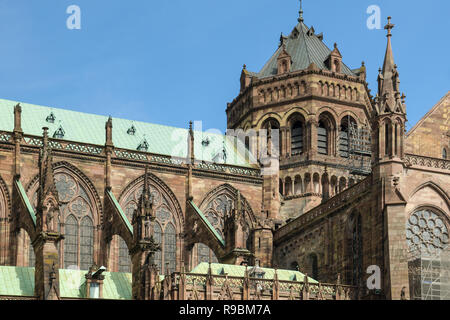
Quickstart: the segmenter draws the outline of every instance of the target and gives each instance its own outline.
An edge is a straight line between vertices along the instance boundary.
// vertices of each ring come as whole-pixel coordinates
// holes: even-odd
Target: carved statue
[[[146,239],[150,238],[150,222],[151,224],[150,220],[146,219],[145,223],[144,224],[144,238]]]
[[[397,65],[394,65],[394,67],[392,71],[393,74],[392,77],[394,87],[394,91],[398,91],[399,89],[400,80],[399,79],[399,75],[397,67]]]
[[[42,224],[44,231],[56,231],[56,227],[55,223],[54,223],[56,219],[58,214],[52,203],[48,203],[45,207],[45,212],[43,215],[43,219]]]
[[[49,231],[54,231],[53,228],[53,222],[52,224],[53,216],[53,212],[52,210],[48,210],[46,216],[46,230]]]
[[[197,221],[195,221],[193,227],[193,232],[196,234],[198,231],[198,225]]]

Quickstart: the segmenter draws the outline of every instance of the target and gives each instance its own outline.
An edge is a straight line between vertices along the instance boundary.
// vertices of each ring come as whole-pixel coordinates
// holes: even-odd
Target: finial
[[[246,70],[247,68],[246,64],[243,65],[243,70]]]
[[[334,48],[337,49],[337,43],[334,43]]]
[[[303,14],[304,13],[302,7],[302,0],[300,0],[300,6],[299,17],[298,22],[302,22],[304,21]]]
[[[387,19],[388,19],[388,24],[383,28],[389,31],[388,32],[387,37],[391,37],[392,35],[391,30],[396,26],[393,24],[391,24],[391,19],[393,18],[389,16]]]

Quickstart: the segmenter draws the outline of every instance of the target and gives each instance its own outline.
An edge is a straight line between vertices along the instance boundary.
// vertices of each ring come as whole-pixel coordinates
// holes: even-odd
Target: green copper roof
[[[120,205],[113,194],[109,189],[107,192],[116,208],[119,212],[122,218],[122,219],[131,233],[132,235],[133,233],[133,227],[130,223],[129,220],[124,213]]]
[[[20,102],[22,108],[22,129],[26,135],[42,136],[42,127],[48,127],[50,139],[61,127],[64,134],[63,140],[82,143],[104,146],[106,137],[105,127],[108,117],[56,108],[34,105]],[[154,154],[186,158],[187,154],[187,146],[188,130],[180,128],[123,119],[113,118],[113,142],[115,147],[136,151],[140,145],[145,142],[149,145],[147,152]],[[194,151],[197,160],[212,162],[220,156],[225,148],[226,158],[225,162],[217,161],[215,162],[244,167],[257,167],[245,160],[245,147],[239,139],[232,137],[227,137],[221,134],[215,133],[194,131],[195,142]],[[14,107],[18,102],[0,99],[0,131],[12,132],[14,125]],[[135,130],[134,135],[127,133],[133,126]],[[54,117],[53,123],[46,120]]]
[[[35,283],[34,272],[34,268],[25,267],[0,266],[0,296],[9,296],[34,297],[34,287]],[[104,272],[103,274],[105,277],[103,284],[103,299],[120,300],[131,300],[132,296],[131,289],[132,277],[131,273],[118,273]],[[77,298],[81,299],[86,298],[86,281],[85,277],[87,271],[59,269],[60,294],[61,298]]]
[[[286,46],[286,50],[292,59],[291,71],[306,70],[312,62],[320,69],[325,70],[329,70],[329,68],[324,64],[331,52],[331,51],[319,37],[313,32],[308,32],[310,29],[301,21],[293,30],[289,37],[284,37],[284,42]],[[257,77],[262,78],[277,75],[277,59],[284,47],[280,46],[275,53],[265,65],[259,73]],[[342,73],[352,76],[356,76],[346,65],[342,63]]]
[[[103,284],[103,299],[120,300],[132,300],[131,288],[132,278],[131,273],[118,273],[104,272],[103,274],[105,277]],[[86,298],[86,281],[85,276],[88,271],[60,269],[59,271],[60,281],[60,295],[64,298]]]
[[[228,276],[237,277],[245,277],[245,266],[211,263],[212,274],[217,275],[221,275],[228,274]],[[284,281],[294,281],[303,282],[305,277],[303,273],[297,271],[277,269],[278,279]],[[204,262],[201,263],[191,271],[191,273],[198,274],[207,274],[209,267],[209,263]],[[274,280],[275,269],[269,268],[265,268],[259,267],[265,272],[264,279],[270,280]],[[317,281],[309,277],[308,278],[309,283],[318,283]],[[250,266],[246,268],[250,272],[253,267]]]
[[[190,201],[190,203],[193,207],[197,213],[214,235],[217,239],[222,245],[223,246],[225,246],[225,242],[222,237],[212,225],[199,208],[195,205],[193,201]]]
[[[28,210],[28,212],[34,224],[35,226],[36,224],[36,216],[33,208],[25,191],[20,181],[21,180],[15,180],[15,182],[17,185],[21,196]]]
[[[10,296],[33,297],[34,295],[34,268],[18,267],[0,266],[0,296]]]

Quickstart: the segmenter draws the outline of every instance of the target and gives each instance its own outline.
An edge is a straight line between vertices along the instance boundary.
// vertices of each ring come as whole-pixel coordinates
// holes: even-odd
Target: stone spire
[[[394,57],[391,43],[392,33],[391,31],[395,25],[391,23],[391,17],[388,17],[388,24],[384,27],[387,31],[387,38],[388,38],[383,67],[378,76],[378,95],[376,98],[377,112],[379,115],[388,113],[405,114],[406,112],[405,107],[402,101],[399,85],[400,84],[397,66],[394,61]]]
[[[141,196],[140,201],[134,215],[133,220],[135,241],[147,241],[153,238],[153,223],[155,219],[154,215],[153,204],[153,199],[150,188],[148,182],[148,166],[146,166],[145,170],[143,191]]]
[[[54,179],[53,162],[52,150],[49,145],[48,136],[48,128],[43,128],[43,146],[40,153],[39,166],[40,164],[40,173],[38,199],[36,210],[36,230],[37,236],[33,243],[36,258],[35,271],[35,293],[38,298],[44,300],[55,300],[59,299],[59,257],[58,242],[64,238],[59,229],[60,214],[59,199]]]
[[[54,179],[53,162],[53,158],[52,151],[48,143],[48,128],[43,128],[43,149],[41,150],[40,169],[40,183],[38,203],[38,213],[44,213],[39,211],[49,210],[49,202],[55,208],[53,209],[59,210],[59,202],[58,193],[55,184]],[[45,221],[45,217],[41,217],[43,218],[43,222]],[[50,231],[56,231],[55,229]],[[45,230],[45,225],[43,227]]]
[[[193,123],[191,120],[189,123],[189,135],[188,140],[189,138],[188,145],[188,151],[190,164],[193,165],[195,164],[195,138],[193,128]]]
[[[382,75],[384,80],[380,91],[381,95],[389,91],[393,92],[392,78],[394,66],[395,66],[393,53],[391,40],[392,36],[391,30],[396,26],[390,23],[392,17],[388,17],[388,24],[384,27],[388,32],[387,36],[388,40],[387,45],[384,62],[382,71]]]
[[[143,191],[137,208],[134,213],[132,221],[133,227],[133,247],[130,251],[132,263],[132,278],[133,276],[132,292],[133,298],[137,300],[142,300],[157,299],[158,283],[159,271],[154,260],[156,252],[161,250],[160,244],[155,241],[154,236],[154,227],[155,219],[153,207],[153,200],[148,182],[148,165],[145,170]]]
[[[404,135],[406,119],[406,107],[404,103],[404,95],[400,94],[399,83],[399,74],[394,59],[391,40],[394,26],[391,22],[391,17],[388,17],[388,24],[384,27],[387,31],[387,46],[384,61],[383,68],[379,70],[378,81],[378,93],[375,99],[373,116],[372,120],[373,136],[372,142],[373,156],[373,164],[376,165],[380,162],[385,162],[393,159],[397,161],[404,158]]]

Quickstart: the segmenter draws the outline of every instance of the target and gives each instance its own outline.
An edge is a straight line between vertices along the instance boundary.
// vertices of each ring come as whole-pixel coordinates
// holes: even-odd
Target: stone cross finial
[[[302,22],[304,21],[303,14],[302,4],[302,0],[300,0],[300,6],[299,17],[298,22]]]
[[[396,26],[393,24],[391,24],[391,19],[392,19],[389,15],[388,20],[388,24],[384,27],[387,31],[388,29],[388,32],[387,37],[391,37],[392,35],[391,30]]]

